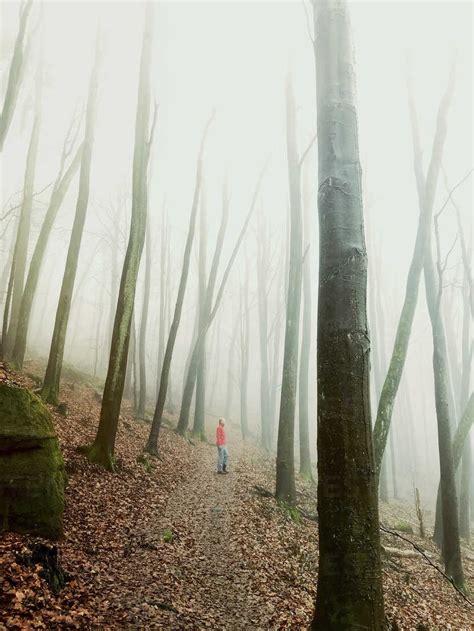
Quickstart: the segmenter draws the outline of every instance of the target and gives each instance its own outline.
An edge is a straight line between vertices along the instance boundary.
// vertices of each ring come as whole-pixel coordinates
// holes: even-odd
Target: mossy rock
[[[65,477],[63,460],[49,411],[39,398],[27,389],[7,384],[0,384],[0,531],[6,530],[37,535],[52,539],[61,538],[63,531],[64,490]]]

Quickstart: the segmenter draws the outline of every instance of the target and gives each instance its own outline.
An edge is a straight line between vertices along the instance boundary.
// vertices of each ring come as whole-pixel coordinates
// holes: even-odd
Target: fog
[[[159,111],[149,167],[149,233],[151,241],[151,292],[146,335],[147,417],[153,416],[159,376],[160,299],[166,297],[164,337],[166,341],[175,303],[193,195],[197,158],[203,129],[213,110],[215,114],[204,151],[203,182],[207,215],[207,273],[210,267],[221,216],[223,185],[227,180],[230,198],[229,219],[218,276],[218,285],[247,212],[262,168],[268,159],[254,214],[225,289],[223,301],[207,337],[206,415],[213,417],[225,416],[229,378],[233,388],[229,420],[239,427],[240,407],[242,295],[248,275],[249,345],[248,418],[251,434],[256,441],[260,433],[260,369],[257,260],[257,244],[268,238],[269,257],[268,318],[268,353],[272,364],[276,329],[280,327],[278,369],[275,378],[279,400],[284,340],[285,264],[289,227],[289,197],[286,140],[285,82],[289,72],[293,78],[297,115],[297,139],[301,155],[317,131],[311,6],[302,2],[196,2],[155,3],[151,75],[152,94]],[[93,147],[90,195],[63,361],[103,381],[107,373],[111,329],[130,224],[137,89],[145,5],[133,2],[59,2],[34,3],[29,21],[33,34],[13,120],[1,154],[0,305],[3,314],[19,213],[21,203],[26,159],[33,119],[36,80],[43,67],[42,115],[28,256],[32,254],[58,170],[62,146],[72,120],[78,120],[82,138],[87,90],[97,36],[100,42],[99,95]],[[385,354],[384,376],[392,351],[415,240],[419,214],[409,116],[407,79],[409,75],[418,113],[425,171],[430,159],[439,103],[447,85],[450,65],[455,57],[455,86],[434,209],[435,215],[443,206],[451,189],[473,168],[473,103],[472,4],[448,2],[351,2],[366,235],[369,261],[369,291],[382,297],[384,338],[373,336],[372,350]],[[422,278],[408,354],[392,422],[399,496],[411,502],[416,485],[426,506],[433,509],[439,477],[439,466],[432,361],[432,336]],[[80,181],[76,175],[61,207],[46,251],[30,323],[26,358],[47,361]],[[442,305],[450,350],[451,378],[454,393],[461,360],[463,308],[463,268],[455,207],[449,202],[439,219],[442,260],[447,254]],[[317,144],[313,144],[303,164],[302,175],[310,219],[311,244],[306,254],[311,264],[312,312],[309,407],[311,457],[316,462],[316,325],[318,282]],[[198,231],[197,227],[183,311],[171,368],[168,406],[178,412],[198,309]],[[2,3],[1,70],[3,95],[18,27],[20,3]],[[473,177],[468,177],[452,196],[460,211],[468,248],[472,248]],[[144,295],[145,257],[143,253],[136,294],[134,326],[138,334]],[[277,444],[278,404],[273,421],[273,447]],[[165,265],[165,292],[161,291],[163,261]],[[372,390],[373,421],[378,405]],[[460,406],[450,412],[458,422]],[[163,254],[164,229],[168,248]],[[117,269],[112,278],[114,255]]]

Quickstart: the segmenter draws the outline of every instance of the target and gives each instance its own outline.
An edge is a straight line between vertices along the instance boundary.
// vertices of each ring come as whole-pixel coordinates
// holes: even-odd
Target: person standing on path
[[[216,431],[216,444],[218,451],[217,474],[224,474],[228,473],[227,469],[228,457],[228,453],[226,445],[225,430],[224,431],[225,422],[224,418],[219,418],[218,425]]]

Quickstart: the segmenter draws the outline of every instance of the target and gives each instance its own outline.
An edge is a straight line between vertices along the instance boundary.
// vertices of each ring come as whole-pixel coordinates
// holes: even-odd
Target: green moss
[[[163,531],[163,539],[165,543],[172,543],[174,538],[173,531],[172,533],[171,529],[168,528]]]
[[[64,464],[49,412],[38,397],[29,390],[0,383],[0,529],[33,534],[55,539],[61,537],[63,526],[62,519],[64,507]]]
[[[414,531],[412,525],[408,522],[404,520],[400,520],[395,526],[395,530],[409,534],[414,534]]]

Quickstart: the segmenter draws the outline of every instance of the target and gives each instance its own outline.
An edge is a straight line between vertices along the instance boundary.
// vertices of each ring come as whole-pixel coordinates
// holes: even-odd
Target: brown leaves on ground
[[[40,576],[41,566],[26,567],[21,560],[38,539],[6,533],[0,539],[0,629],[246,629],[307,629],[311,620],[315,595],[318,555],[316,522],[278,506],[272,497],[261,496],[255,486],[273,491],[274,462],[257,449],[241,444],[238,427],[228,423],[231,474],[222,477],[215,473],[215,447],[205,443],[192,444],[165,427],[161,436],[161,459],[151,458],[138,462],[150,425],[125,415],[121,420],[117,443],[117,473],[112,474],[88,463],[76,448],[92,441],[101,407],[93,387],[65,383],[60,396],[67,405],[67,417],[53,412],[69,478],[66,492],[65,539],[58,544],[61,563],[70,580],[57,596]],[[420,557],[411,558],[382,556],[387,616],[397,629],[471,629],[472,611],[450,585]],[[306,514],[315,515],[315,485],[299,482],[298,499]],[[28,378],[7,372],[0,364],[0,378],[35,386]],[[382,540],[385,547],[407,548],[411,546],[384,534]],[[467,581],[474,586],[474,562],[466,558],[465,567]],[[381,519],[389,526],[396,523],[397,512],[389,516],[384,508]],[[438,552],[426,539],[422,544],[437,561]]]

